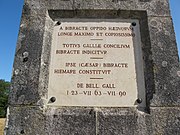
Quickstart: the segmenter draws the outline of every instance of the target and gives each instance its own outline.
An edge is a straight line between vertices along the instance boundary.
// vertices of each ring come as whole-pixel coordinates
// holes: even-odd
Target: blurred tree
[[[8,104],[8,97],[10,85],[10,82],[7,82],[3,80],[0,80],[0,118],[2,118],[6,117],[6,112]]]

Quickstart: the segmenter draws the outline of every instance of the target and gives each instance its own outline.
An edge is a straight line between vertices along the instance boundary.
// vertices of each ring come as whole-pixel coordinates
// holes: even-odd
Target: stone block
[[[172,19],[169,17],[161,18],[155,17],[151,17],[153,18],[149,18],[149,26],[151,42],[152,50],[152,56],[154,68],[153,66],[154,77],[155,87],[155,92],[152,100],[151,103],[152,106],[174,106],[179,105],[180,101],[179,86],[180,88],[179,80],[178,71],[180,70],[178,61],[178,57],[177,46],[176,44],[174,31],[172,25]]]
[[[96,133],[96,115],[94,110],[92,109],[94,108],[49,108],[46,113],[46,134],[49,135],[70,135],[68,134],[77,135],[95,135]]]
[[[44,124],[45,117],[41,108],[37,107],[27,107],[29,106],[23,107],[11,107],[10,105],[9,110],[9,116],[7,118],[7,123],[5,123],[9,126],[6,126],[5,131],[6,134],[9,135],[18,135],[22,134],[29,135],[33,134],[40,135],[45,135],[45,122]]]

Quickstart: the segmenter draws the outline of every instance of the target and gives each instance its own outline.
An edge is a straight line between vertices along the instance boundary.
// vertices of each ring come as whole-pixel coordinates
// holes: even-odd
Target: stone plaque
[[[138,105],[136,101],[139,97],[142,101],[139,105],[143,107],[145,106],[145,93],[143,65],[141,47],[140,28],[138,20],[121,20],[115,19],[95,20],[77,19],[79,20],[64,19],[66,20],[61,20],[55,24],[53,32],[53,37],[51,51],[50,69],[48,91],[48,98],[54,100],[50,100],[49,105],[58,106],[83,106],[116,107],[129,107]]]

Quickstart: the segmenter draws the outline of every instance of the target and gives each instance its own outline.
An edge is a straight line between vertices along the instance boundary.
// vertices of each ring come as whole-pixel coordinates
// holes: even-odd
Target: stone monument
[[[11,92],[9,98],[9,108],[7,118],[5,131],[7,135],[15,135],[19,134],[32,135],[139,135],[180,135],[180,72],[177,48],[173,26],[169,8],[169,0],[25,0],[24,4],[20,29],[16,50],[12,81]]]

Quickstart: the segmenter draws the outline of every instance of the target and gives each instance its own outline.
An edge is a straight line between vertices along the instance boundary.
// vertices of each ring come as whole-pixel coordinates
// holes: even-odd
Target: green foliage
[[[3,80],[0,80],[0,118],[4,118],[6,116],[6,112],[8,104],[8,97],[10,85],[10,83]]]

